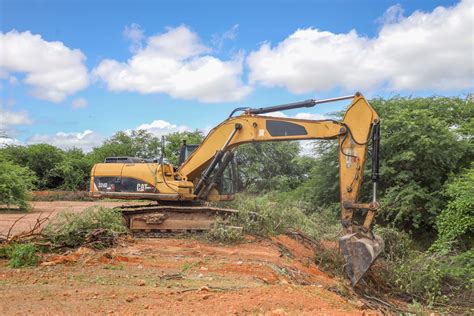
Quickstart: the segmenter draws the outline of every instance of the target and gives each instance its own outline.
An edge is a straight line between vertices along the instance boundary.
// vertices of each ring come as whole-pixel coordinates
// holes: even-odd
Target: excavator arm
[[[341,221],[345,234],[340,240],[340,247],[347,263],[346,270],[353,284],[357,283],[373,262],[383,248],[382,241],[371,233],[371,227],[378,205],[376,198],[376,187],[378,176],[379,118],[377,114],[361,94],[357,92],[355,95],[323,100],[312,100],[264,108],[237,108],[244,113],[235,117],[230,117],[213,129],[199,146],[178,169],[179,178],[194,182],[194,193],[200,200],[206,200],[216,185],[215,181],[232,157],[234,149],[241,144],[259,142],[322,139],[334,139],[339,141],[339,160]],[[352,100],[341,121],[329,120],[308,120],[265,116],[261,114],[284,110],[313,106],[320,103],[333,102],[348,99]],[[358,199],[361,187],[369,143],[372,139],[373,148],[373,200],[369,203],[360,203]],[[355,225],[354,214],[357,210],[366,215],[361,225]]]

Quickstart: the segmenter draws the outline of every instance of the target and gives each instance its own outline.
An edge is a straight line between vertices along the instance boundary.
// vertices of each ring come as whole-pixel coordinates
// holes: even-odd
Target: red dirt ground
[[[54,201],[50,202],[38,201],[31,202],[32,210],[28,212],[14,211],[4,212],[0,210],[0,234],[5,235],[14,222],[14,221],[23,216],[24,216],[14,227],[11,232],[11,233],[15,234],[30,230],[35,223],[37,218],[45,217],[49,216],[51,218],[55,216],[58,212],[63,211],[80,212],[89,207],[97,205],[108,207],[113,207],[130,204],[138,204],[135,202],[125,202],[121,201],[117,202],[108,202],[100,201],[96,202],[74,201]]]
[[[113,314],[206,315],[377,315],[375,311],[366,310],[344,281],[332,279],[318,269],[313,260],[314,254],[312,249],[301,243],[286,236],[278,236],[270,240],[261,240],[249,237],[245,243],[237,245],[220,245],[193,239],[139,239],[129,238],[119,247],[102,251],[94,251],[84,247],[65,255],[44,255],[42,264],[36,268],[10,269],[6,260],[0,260],[0,314]],[[73,211],[79,211],[97,202],[37,202],[33,211],[20,226],[25,228],[36,219],[38,214],[69,208]],[[0,229],[5,229],[19,214],[0,214]],[[121,203],[104,202],[100,205],[113,206]]]

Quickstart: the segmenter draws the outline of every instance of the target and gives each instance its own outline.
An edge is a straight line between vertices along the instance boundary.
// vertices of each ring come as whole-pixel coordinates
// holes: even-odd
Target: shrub
[[[393,262],[402,260],[408,256],[412,250],[413,244],[410,236],[406,233],[397,229],[388,227],[383,227],[376,225],[374,228],[374,233],[381,237],[384,242],[384,249],[380,256],[387,260]]]
[[[321,244],[315,253],[315,261],[320,269],[325,272],[335,276],[344,277],[346,276],[344,267],[345,265],[345,260],[338,247],[324,247]]]
[[[307,206],[303,203],[285,200],[279,202],[275,196],[268,194],[257,197],[253,197],[246,195],[238,195],[233,203],[233,207],[239,210],[239,214],[232,218],[232,223],[236,226],[243,226],[244,232],[255,235],[266,236],[284,233],[289,229],[295,229],[303,231],[312,236],[318,235],[316,225],[309,218],[304,211]]]
[[[341,235],[342,231],[342,226],[341,226],[339,213],[340,211],[340,207],[339,203],[338,203],[322,208],[318,208],[309,215],[310,220],[313,222],[316,228],[316,233],[313,232],[313,237],[316,237],[321,240],[327,240],[334,241],[338,240]]]
[[[76,150],[70,150],[66,152],[64,160],[57,164],[53,170],[51,171],[51,175],[57,176],[62,179],[62,183],[60,186],[62,189],[72,191],[82,190],[86,190],[89,184],[89,176],[92,166],[92,162],[89,157],[85,156],[80,150],[74,149]]]
[[[470,302],[463,299],[463,296],[470,297],[474,294],[472,284],[474,277],[474,251],[471,250],[463,254],[456,256],[442,256],[414,251],[404,260],[393,265],[392,282],[398,286],[398,290],[400,294],[411,296],[416,301],[420,301],[431,306],[448,303],[452,305],[465,306],[469,306]]]
[[[472,234],[474,231],[474,164],[467,171],[457,178],[447,186],[446,193],[451,199],[447,206],[436,219],[436,226],[438,233],[438,237],[436,241],[429,250],[445,254],[455,249],[469,249],[472,245]]]
[[[38,181],[38,188],[43,189],[56,188],[62,183],[62,179],[56,175],[54,171],[55,167],[63,161],[64,157],[64,152],[60,149],[52,145],[46,144],[34,144],[27,147],[26,146],[27,160],[26,166],[32,170],[36,174]]]
[[[0,159],[0,204],[11,205],[16,205],[20,207],[20,209],[29,209],[28,200],[30,192],[34,187],[35,178],[31,170],[25,167],[21,167],[10,162],[6,161]]]
[[[80,246],[88,241],[93,243],[94,247],[103,247],[112,245],[115,236],[127,232],[127,228],[124,225],[122,216],[120,212],[113,209],[102,207],[91,207],[80,213],[63,212],[59,214],[48,223],[43,232],[46,238],[52,243],[55,248],[75,248]],[[101,238],[105,243],[100,243]]]
[[[226,243],[237,243],[243,241],[244,239],[243,231],[240,227],[230,226],[225,223],[219,221],[214,224],[213,228],[207,232],[206,236],[209,240],[217,242]]]
[[[9,264],[11,268],[18,268],[30,266],[36,266],[41,258],[37,255],[38,249],[35,244],[29,243],[25,244],[15,244],[10,247],[7,251],[7,255],[10,259]]]
[[[431,305],[441,296],[441,285],[443,277],[435,258],[426,254],[417,252],[413,252],[408,259],[400,263],[393,267],[394,268],[392,277],[395,284],[403,294],[407,294],[418,301],[423,301]]]
[[[11,254],[11,249],[12,251],[13,245],[11,244],[3,244],[5,245],[0,245],[0,258],[7,259],[9,259]]]
[[[283,234],[293,230],[302,232],[314,239],[334,240],[341,234],[341,227],[339,221],[339,217],[335,215],[334,209],[337,205],[333,205],[323,208],[313,208],[310,203],[299,200],[290,192],[277,193],[275,192],[270,192],[260,196],[242,193],[237,194],[233,202],[225,202],[225,207],[230,207],[238,210],[238,213],[229,219],[229,224],[236,226],[243,227],[243,233],[261,236],[270,236],[278,234]],[[222,228],[214,232],[218,233]]]

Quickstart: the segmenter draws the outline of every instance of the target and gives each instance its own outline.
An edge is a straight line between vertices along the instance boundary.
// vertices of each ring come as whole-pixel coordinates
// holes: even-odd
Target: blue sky
[[[413,95],[460,95],[470,93],[474,86],[473,35],[474,11],[472,1],[146,1],[0,1],[0,129],[11,138],[2,142],[22,144],[46,142],[65,148],[76,146],[88,150],[118,130],[144,128],[157,135],[178,130],[207,129],[224,119],[232,109],[238,106],[262,106],[302,100],[309,98],[321,98],[361,91],[368,96]],[[325,113],[343,108],[345,103],[320,106],[309,110],[288,112],[288,116],[320,118]]]

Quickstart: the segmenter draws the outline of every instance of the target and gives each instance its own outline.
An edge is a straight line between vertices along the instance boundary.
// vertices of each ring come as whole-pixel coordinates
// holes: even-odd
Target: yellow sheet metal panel
[[[120,177],[123,165],[124,164],[116,163],[99,163],[94,166],[93,171],[93,175],[96,176],[115,176]]]

